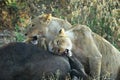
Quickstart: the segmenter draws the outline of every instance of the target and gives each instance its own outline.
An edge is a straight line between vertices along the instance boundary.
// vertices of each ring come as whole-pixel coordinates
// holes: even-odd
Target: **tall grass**
[[[119,5],[120,1],[118,0],[77,0],[79,1],[68,4],[67,5],[62,7],[63,8],[55,8],[53,5],[53,9],[52,13],[57,13],[54,15],[58,16],[62,15],[61,16],[68,19],[68,21],[70,21],[74,26],[74,24],[78,24],[78,23],[86,25],[90,27],[93,31],[94,32],[100,35],[109,41],[115,46],[118,48],[120,48],[120,47],[117,46],[117,42],[119,41],[120,37],[120,3]]]
[[[77,4],[78,6],[78,11],[80,11],[76,14],[74,14],[78,16],[74,18],[73,18],[72,22],[75,23],[74,21],[77,20],[79,21],[79,23],[87,25],[95,32],[104,37],[112,43],[114,44],[114,42],[118,39],[119,35],[119,26],[120,28],[119,20],[120,10],[118,9],[120,6],[119,7],[119,2],[116,0],[88,0],[90,1],[86,0],[82,0]]]
[[[38,12],[34,12],[34,10],[28,10],[30,9],[28,5],[32,4],[25,1],[26,2],[21,2],[21,4],[15,0],[6,0],[8,1],[3,0],[6,4],[5,8],[0,8],[0,10],[2,10],[3,14],[0,15],[4,17],[1,18],[4,24],[2,25],[1,23],[0,27],[3,28],[4,28],[4,25],[7,29],[6,25],[9,26],[13,27],[14,24],[14,29],[16,24],[20,26],[24,26],[28,25],[25,23],[29,23],[29,19],[23,18],[25,17],[29,18],[28,15],[28,13],[21,9],[25,7],[27,8],[25,10],[31,11],[30,15],[40,15],[36,13],[52,13],[53,15],[54,16],[62,18],[67,18],[73,25],[78,23],[83,24],[88,26],[96,33],[97,33],[112,43],[113,45],[120,49],[120,46],[118,47],[117,44],[119,41],[119,46],[120,44],[120,3],[119,5],[120,1],[118,0],[31,0],[33,5],[34,3],[36,7],[34,8],[38,8],[39,11]],[[16,10],[13,10],[14,8],[19,10],[21,10],[17,12],[20,13],[14,16],[12,15],[8,15],[9,8],[8,8],[9,6],[11,11],[11,8],[13,13]],[[16,21],[16,16],[20,17],[19,18],[15,24],[14,21]],[[6,17],[6,13],[7,15]],[[36,14],[33,14],[34,13]]]

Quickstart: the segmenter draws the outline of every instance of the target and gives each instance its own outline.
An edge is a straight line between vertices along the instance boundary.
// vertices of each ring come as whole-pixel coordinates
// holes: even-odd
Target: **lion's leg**
[[[84,43],[80,45],[83,45],[84,50],[83,48],[84,52],[88,58],[89,60],[90,74],[90,76],[94,79],[95,77],[95,80],[99,80],[100,79],[101,67],[102,59],[102,55],[99,50],[95,43],[93,38],[92,33],[88,28],[85,28],[83,31],[84,36],[83,34],[84,38],[84,39],[79,42]]]
[[[89,58],[90,72],[91,77],[94,78],[96,79],[94,80],[99,80],[100,79],[101,67],[101,57],[92,57],[90,58]]]
[[[46,38],[41,38],[38,40],[39,44],[38,42],[38,47],[42,47],[43,49],[47,50],[47,43]]]
[[[102,60],[102,56],[98,49],[94,43],[90,44],[89,43],[90,49],[87,50],[90,50],[88,53],[89,64],[90,70],[90,75],[93,79],[98,80],[100,80],[101,66]]]
[[[87,47],[89,44],[89,48],[91,48],[87,50],[89,50],[88,54],[89,56],[88,57],[89,61],[90,73],[91,77],[94,78],[96,79],[94,80],[100,80],[101,67],[102,61],[102,55],[94,42],[93,38],[91,36],[90,38],[90,42],[92,43],[87,43]]]

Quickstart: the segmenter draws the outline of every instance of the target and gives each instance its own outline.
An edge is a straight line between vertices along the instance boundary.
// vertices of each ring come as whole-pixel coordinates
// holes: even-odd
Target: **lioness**
[[[52,41],[49,44],[49,50],[54,53],[59,53],[59,55],[63,53],[66,49],[69,50],[74,53],[79,60],[81,61],[85,68],[86,72],[92,78],[96,78],[94,79],[100,80],[98,79],[104,80],[106,76],[107,79],[110,78],[110,80],[120,80],[116,78],[118,77],[116,76],[120,76],[119,74],[120,64],[120,52],[110,43],[106,40],[100,36],[91,31],[92,30],[88,27],[84,25],[76,25],[76,26],[69,30],[65,32],[64,31],[63,29],[59,31],[59,33],[57,37]],[[71,44],[71,48],[70,46]]]
[[[62,28],[64,28],[66,30],[72,27],[72,25],[66,20],[65,20],[58,18],[54,17],[50,14],[43,14],[45,15],[41,15],[32,20],[32,27],[28,28],[26,32],[26,34],[27,40],[26,38],[25,42],[29,42],[28,43],[32,41],[33,39],[30,38],[34,38],[32,37],[38,35],[39,38],[43,38],[44,36],[45,39],[41,39],[43,40],[47,39],[46,40],[46,42],[50,42],[48,41],[53,40],[56,35],[57,33],[58,35],[58,31]],[[35,40],[33,43],[37,44],[37,43]],[[45,42],[45,41],[41,41],[41,42]],[[40,43],[43,44],[45,43]]]

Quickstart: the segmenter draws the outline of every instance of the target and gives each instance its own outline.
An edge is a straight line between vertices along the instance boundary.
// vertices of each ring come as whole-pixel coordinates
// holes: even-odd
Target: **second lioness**
[[[120,80],[116,78],[120,76],[119,69],[120,71],[120,53],[113,45],[103,38],[93,32],[92,32],[90,28],[84,25],[78,25],[73,28],[65,32],[64,31],[63,29],[59,31],[59,33],[57,37],[52,41],[50,42],[49,46],[49,50],[54,53],[59,53],[59,55],[63,53],[64,51],[68,50],[72,51],[77,58],[81,61],[85,68],[87,74],[93,78],[100,80],[98,79],[104,80],[104,77],[110,78],[110,80]]]

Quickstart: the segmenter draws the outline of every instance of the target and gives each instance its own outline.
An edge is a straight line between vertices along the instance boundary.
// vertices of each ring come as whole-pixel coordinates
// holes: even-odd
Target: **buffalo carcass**
[[[70,72],[70,65],[67,57],[60,56],[54,55],[48,52],[36,47],[37,46],[31,45],[33,44],[20,43],[16,42],[18,43],[11,43],[0,48],[0,80],[40,80],[44,77],[47,77],[45,76],[46,74],[48,78],[51,75],[56,74],[57,71],[59,74],[59,80],[61,79],[64,80],[64,79],[68,72]]]

